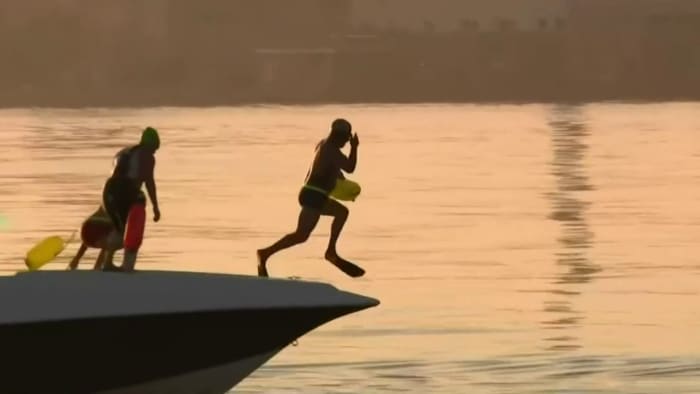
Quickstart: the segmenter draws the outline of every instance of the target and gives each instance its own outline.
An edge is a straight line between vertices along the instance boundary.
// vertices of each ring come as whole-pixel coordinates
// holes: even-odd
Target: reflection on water
[[[594,189],[589,180],[584,164],[588,147],[585,140],[589,135],[583,110],[580,106],[554,106],[551,111],[549,122],[553,152],[551,171],[556,180],[556,189],[548,195],[552,205],[549,219],[560,222],[561,236],[557,239],[561,249],[556,252],[556,263],[562,269],[553,282],[554,287],[549,293],[553,296],[545,302],[545,311],[553,314],[555,318],[543,322],[544,327],[555,332],[545,340],[549,342],[547,350],[574,350],[580,348],[574,333],[576,328],[583,323],[584,314],[575,307],[575,297],[584,291],[582,285],[590,281],[598,270],[590,261],[586,251],[592,247],[593,233],[588,224],[586,214],[589,204],[585,198],[585,193]]]

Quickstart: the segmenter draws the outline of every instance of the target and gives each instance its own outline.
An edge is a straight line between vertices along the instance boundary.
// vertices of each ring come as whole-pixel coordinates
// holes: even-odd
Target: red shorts
[[[86,220],[81,227],[81,239],[83,243],[89,247],[98,248],[105,242],[107,237],[113,230],[113,226],[108,222],[96,220]]]

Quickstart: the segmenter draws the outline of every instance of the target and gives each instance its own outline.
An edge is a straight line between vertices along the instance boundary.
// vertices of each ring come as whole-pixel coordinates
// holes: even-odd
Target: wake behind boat
[[[0,336],[3,342],[3,378],[0,382],[0,393],[66,392],[75,393],[225,393],[299,337],[336,318],[378,305],[379,300],[339,290],[328,284],[295,280],[260,278],[251,276],[187,272],[141,271],[134,273],[115,273],[91,271],[37,271],[0,278]]]

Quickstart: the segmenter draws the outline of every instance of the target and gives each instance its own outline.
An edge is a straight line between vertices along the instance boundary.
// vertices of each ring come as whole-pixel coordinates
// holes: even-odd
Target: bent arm
[[[150,200],[153,205],[154,211],[159,211],[159,206],[157,196],[157,190],[154,175],[155,159],[151,157],[146,166],[145,165],[144,181],[147,191]]]
[[[335,163],[339,168],[348,173],[353,173],[356,167],[357,161],[357,147],[353,146],[348,157],[345,156],[342,152],[338,151],[335,157]]]
[[[154,179],[152,176],[150,179],[146,179],[145,183],[149,198],[153,206],[154,211],[159,211],[159,206],[157,198],[156,188],[156,184]]]

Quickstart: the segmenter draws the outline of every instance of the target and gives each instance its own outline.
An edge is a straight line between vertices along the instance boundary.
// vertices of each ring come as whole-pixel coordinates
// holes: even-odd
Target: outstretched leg
[[[322,214],[328,216],[332,216],[333,218],[328,246],[325,255],[326,259],[349,276],[354,277],[359,277],[364,275],[365,271],[358,266],[340,257],[337,253],[337,242],[347,219],[349,214],[348,209],[336,200],[329,199],[323,209]]]
[[[88,246],[84,243],[82,243],[76,255],[71,261],[69,264],[69,270],[76,270],[78,266],[80,260],[86,251]]]
[[[266,265],[267,260],[274,254],[282,250],[304,242],[308,239],[313,230],[317,224],[321,214],[318,210],[302,207],[299,216],[296,230],[292,233],[286,235],[272,245],[266,248],[257,250],[258,262],[258,276],[268,277]]]
[[[93,270],[101,270],[107,253],[106,249],[102,248],[99,253],[93,268]]]
[[[119,239],[123,239],[124,235],[126,222],[130,203],[127,192],[128,191],[121,181],[111,178],[106,183],[103,192],[103,208],[110,218],[116,232]],[[120,271],[121,269],[113,264],[113,258],[116,250],[110,248],[103,258],[102,267],[102,271]]]

